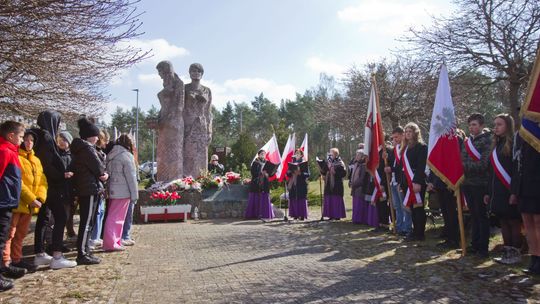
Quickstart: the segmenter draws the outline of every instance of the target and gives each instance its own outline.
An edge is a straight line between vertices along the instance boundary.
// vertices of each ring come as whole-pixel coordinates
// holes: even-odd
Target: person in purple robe
[[[310,175],[309,169],[303,173],[299,165],[293,171],[290,166],[286,174],[289,178],[287,185],[289,201],[289,216],[296,220],[299,219],[302,221],[308,217],[307,197],[308,187],[308,179]],[[303,150],[297,149],[291,163],[299,164],[304,162]]]
[[[245,214],[245,219],[270,219],[274,218],[274,214],[269,194],[270,190],[269,175],[264,169],[266,161],[266,150],[259,150],[256,158],[251,165],[251,174],[252,178],[250,183],[250,187],[248,197],[248,203]]]
[[[338,220],[346,217],[345,207],[343,198],[344,194],[343,179],[346,175],[345,165],[339,155],[339,151],[336,147],[329,150],[329,157],[327,161],[328,169],[323,172],[325,183],[324,194],[323,217],[327,217],[331,220]]]

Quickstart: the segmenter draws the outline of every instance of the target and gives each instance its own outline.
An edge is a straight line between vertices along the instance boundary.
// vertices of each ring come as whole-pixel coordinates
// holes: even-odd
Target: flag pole
[[[287,214],[288,208],[289,198],[289,194],[287,193],[286,182],[284,178],[283,184],[285,193],[285,198],[287,201],[286,209],[284,213],[284,221],[287,222],[288,220]],[[281,199],[280,201],[280,206],[281,204]]]
[[[324,215],[323,217],[324,207],[322,189],[322,174],[320,174],[319,179],[320,194],[321,212],[321,216],[320,221],[324,221]]]
[[[396,224],[395,211],[393,205],[393,196],[391,187],[390,183],[391,177],[390,173],[386,172],[385,171],[388,191],[388,201],[390,209],[391,220],[392,224],[392,230],[395,235],[396,233]],[[384,158],[385,167],[388,167],[388,157],[387,153],[383,153],[383,160]]]
[[[458,186],[455,191],[456,197],[458,214],[458,218],[460,233],[461,254],[463,258],[466,254],[466,245],[465,232],[463,218],[462,201],[460,187]]]

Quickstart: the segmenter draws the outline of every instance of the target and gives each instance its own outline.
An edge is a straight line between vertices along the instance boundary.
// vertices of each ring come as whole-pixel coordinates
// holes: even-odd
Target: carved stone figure
[[[183,156],[184,144],[184,122],[183,118],[184,106],[184,83],[174,71],[172,63],[168,61],[161,61],[156,67],[160,76],[163,80],[163,89],[157,95],[161,105],[158,122],[157,166],[158,164],[157,176],[159,181],[169,181],[176,178],[182,177],[184,170],[184,160]]]
[[[211,105],[212,97],[210,89],[200,84],[201,79],[204,72],[202,65],[198,63],[194,63],[189,68],[191,83],[185,85],[185,104],[183,116],[184,120],[184,175],[196,177],[205,170],[208,162],[208,147],[210,143],[212,135],[212,120]]]

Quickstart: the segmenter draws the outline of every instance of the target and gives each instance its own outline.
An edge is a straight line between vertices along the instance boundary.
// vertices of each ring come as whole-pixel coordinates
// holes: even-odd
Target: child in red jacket
[[[22,142],[25,130],[24,126],[20,123],[12,121],[6,121],[0,125],[0,252],[4,250],[10,227],[12,214],[12,209],[17,208],[20,198],[22,184],[21,167],[18,155],[18,148]],[[0,267],[0,291],[4,291],[10,289],[14,286],[12,280],[6,279],[3,275],[15,277],[19,277],[25,274],[26,270],[10,266],[10,267]]]

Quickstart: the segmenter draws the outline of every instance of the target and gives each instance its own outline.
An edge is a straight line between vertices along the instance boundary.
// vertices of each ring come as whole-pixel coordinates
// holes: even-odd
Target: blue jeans
[[[408,233],[412,231],[412,220],[411,213],[405,210],[405,208],[403,204],[404,194],[399,191],[399,185],[391,185],[392,196],[393,202],[393,206],[396,213],[396,231],[399,233]]]
[[[99,202],[97,208],[95,216],[95,223],[93,228],[92,229],[91,240],[96,240],[101,239],[101,233],[103,225],[103,222],[105,210],[105,199],[100,196]]]
[[[131,201],[129,204],[128,210],[126,216],[126,218],[124,222],[122,236],[122,240],[129,240],[131,239],[131,235],[130,233],[132,225],[133,219],[133,209],[136,202],[137,201]]]

